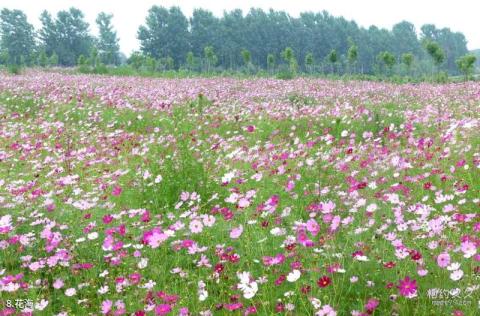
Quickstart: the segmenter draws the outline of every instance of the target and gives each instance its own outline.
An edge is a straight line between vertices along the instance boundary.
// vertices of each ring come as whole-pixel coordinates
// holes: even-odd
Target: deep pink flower
[[[398,288],[401,295],[404,296],[409,296],[415,294],[417,290],[416,280],[409,279],[411,278],[407,276],[404,279],[399,281],[399,285],[396,287]]]
[[[166,315],[172,311],[172,307],[168,304],[160,304],[155,307],[155,315],[160,316]]]
[[[122,193],[122,189],[121,187],[116,185],[116,186],[113,187],[112,191],[112,195],[114,196],[118,196]]]

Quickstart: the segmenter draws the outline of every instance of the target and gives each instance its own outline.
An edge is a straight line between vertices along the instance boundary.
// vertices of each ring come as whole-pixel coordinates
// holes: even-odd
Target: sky
[[[236,8],[242,9],[246,13],[251,7],[286,11],[292,16],[297,17],[299,13],[308,11],[319,12],[325,10],[335,16],[342,16],[349,20],[355,20],[359,26],[367,27],[374,25],[390,29],[395,24],[401,21],[406,20],[415,24],[418,33],[422,24],[433,23],[439,28],[448,27],[453,31],[462,32],[466,37],[469,49],[475,49],[480,48],[480,30],[479,14],[480,4],[475,4],[475,0],[397,0],[393,1],[389,0],[255,0],[228,1],[218,0],[137,0],[133,1],[125,0],[0,0],[0,8],[19,9],[25,12],[30,22],[38,29],[41,25],[39,19],[40,13],[45,9],[53,14],[73,6],[82,10],[93,34],[97,34],[95,19],[98,13],[102,11],[113,14],[113,22],[120,40],[121,51],[128,54],[140,47],[136,37],[138,27],[143,24],[149,8],[154,5],[169,6],[179,6],[187,17],[190,17],[194,8],[202,8],[210,10],[217,16],[221,16],[225,10],[229,11]]]

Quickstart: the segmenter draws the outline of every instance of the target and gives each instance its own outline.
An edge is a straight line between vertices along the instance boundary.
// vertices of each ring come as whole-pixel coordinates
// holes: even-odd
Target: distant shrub
[[[14,64],[9,64],[7,67],[8,72],[11,74],[17,75],[21,73],[21,69],[22,70],[20,65]]]

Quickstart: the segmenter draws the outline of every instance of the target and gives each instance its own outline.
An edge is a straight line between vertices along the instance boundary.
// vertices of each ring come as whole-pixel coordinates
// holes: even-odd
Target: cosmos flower
[[[240,226],[233,228],[230,232],[230,238],[235,239],[237,239],[242,235],[243,231],[243,227],[241,224]]]
[[[413,297],[416,294],[417,290],[416,280],[409,279],[411,278],[407,276],[402,280],[400,280],[398,285],[397,288],[399,289],[399,293],[403,296],[409,297]]]
[[[287,276],[287,281],[291,282],[295,282],[300,278],[301,274],[302,273],[298,270],[292,270]]]
[[[327,276],[323,275],[325,276],[320,277],[317,281],[317,285],[322,288],[326,287],[331,284],[331,279]]]
[[[441,253],[437,258],[437,262],[438,266],[442,268],[446,268],[450,263],[450,257],[448,253]]]

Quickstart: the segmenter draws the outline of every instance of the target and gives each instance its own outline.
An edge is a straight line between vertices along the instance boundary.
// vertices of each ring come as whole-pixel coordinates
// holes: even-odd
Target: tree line
[[[141,49],[131,54],[126,62],[134,68],[146,68],[154,71],[186,69],[190,71],[207,72],[222,70],[240,70],[252,73],[262,70],[272,73],[283,72],[289,74],[297,72],[347,74],[394,74],[415,75],[442,71],[451,74],[470,73],[475,62],[474,56],[468,54],[465,36],[448,28],[438,28],[432,24],[422,25],[419,36],[412,23],[405,21],[396,24],[389,30],[373,26],[365,28],[341,17],[335,17],[326,12],[305,12],[294,18],[284,11],[251,9],[246,15],[239,9],[224,13],[221,17],[215,17],[211,11],[196,8],[188,19],[178,7],[152,6],[148,12],[144,24],[139,27],[137,34]],[[93,37],[81,11],[75,8],[58,12],[55,18],[45,10],[40,17],[42,28],[35,30],[21,10],[2,9],[0,16],[0,63],[9,64],[79,66],[118,65],[122,62],[118,41],[118,37],[111,23],[112,15],[101,12],[96,19],[99,36]]]

